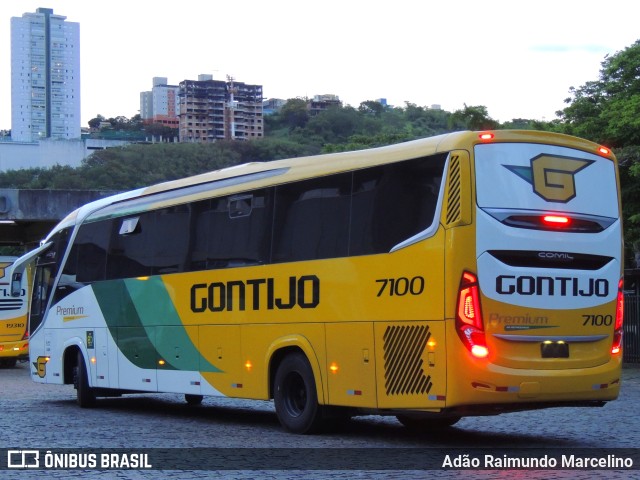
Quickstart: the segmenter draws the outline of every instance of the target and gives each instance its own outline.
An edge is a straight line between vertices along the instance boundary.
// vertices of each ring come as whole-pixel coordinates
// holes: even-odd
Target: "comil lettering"
[[[574,258],[571,254],[567,253],[557,252],[540,252],[537,254],[539,258],[545,259],[558,260],[574,260]]]
[[[559,277],[551,277],[501,275],[496,278],[496,292],[501,295],[511,295],[515,294],[529,296],[542,296],[605,297],[609,296],[609,283],[607,279],[595,278]]]
[[[190,298],[191,310],[196,313],[208,311],[215,312],[230,311],[259,310],[263,308],[270,310],[276,309],[311,308],[316,308],[320,302],[320,279],[313,274],[299,277],[291,276],[285,285],[281,285],[273,278],[267,278],[195,284],[191,287]]]

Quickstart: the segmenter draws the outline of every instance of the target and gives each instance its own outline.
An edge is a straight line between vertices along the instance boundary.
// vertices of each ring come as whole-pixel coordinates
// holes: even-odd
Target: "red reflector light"
[[[615,328],[616,330],[621,329],[623,325],[624,315],[624,300],[623,283],[623,279],[620,279],[618,287],[617,302],[616,315]]]
[[[611,350],[611,355],[619,354],[622,349],[623,326],[624,314],[624,302],[623,279],[619,279],[616,308],[616,314],[614,332]]]
[[[570,222],[570,218],[565,216],[555,215],[545,215],[542,219],[545,224],[557,226],[568,225]]]
[[[493,139],[495,135],[491,133],[482,133],[484,134],[480,134],[479,137],[482,140],[491,140]]]

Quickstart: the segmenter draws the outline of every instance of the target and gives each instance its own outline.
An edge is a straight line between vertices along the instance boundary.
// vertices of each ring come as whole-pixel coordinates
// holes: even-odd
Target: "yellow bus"
[[[27,307],[28,299],[26,287],[27,283],[26,278],[23,282],[21,276],[16,276],[16,283],[11,284],[13,266],[18,257],[12,256],[0,256],[0,367],[14,367],[18,360],[28,360],[28,352]],[[13,289],[16,294],[11,294]]]
[[[600,406],[618,396],[621,376],[622,288],[622,243],[617,165],[614,155],[604,147],[571,136],[531,131],[457,132],[369,150],[242,165],[124,193],[83,206],[60,222],[37,249],[21,259],[20,264],[36,259],[30,315],[30,358],[32,379],[37,382],[75,385],[80,407],[94,406],[97,397],[133,392],[171,392],[184,394],[189,403],[199,403],[204,395],[273,400],[281,426],[294,433],[309,433],[359,414],[394,415],[409,428],[427,429],[452,425],[462,417],[559,406]]]

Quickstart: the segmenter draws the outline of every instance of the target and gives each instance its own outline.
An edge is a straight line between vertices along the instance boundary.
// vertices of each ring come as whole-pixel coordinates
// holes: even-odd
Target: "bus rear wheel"
[[[202,395],[192,394],[185,394],[185,400],[187,404],[192,406],[199,405],[201,404],[203,400],[203,396]]]
[[[421,432],[425,433],[446,428],[452,426],[462,418],[458,416],[442,417],[430,417],[406,415],[397,415],[396,417],[398,421],[408,429],[415,432]]]
[[[300,353],[286,355],[280,364],[276,372],[274,387],[274,400],[276,412],[281,425],[287,430],[294,433],[305,434],[318,432],[322,421],[322,408],[318,403],[316,387],[312,369],[306,357]]]
[[[76,389],[77,397],[77,404],[82,408],[89,408],[95,406],[96,397],[95,390],[89,385],[87,368],[82,354],[79,350],[77,356],[77,363],[74,369],[74,388]]]

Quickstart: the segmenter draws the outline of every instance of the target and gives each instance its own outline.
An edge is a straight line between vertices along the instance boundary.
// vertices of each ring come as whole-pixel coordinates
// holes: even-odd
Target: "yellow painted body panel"
[[[10,318],[0,321],[0,346],[0,358],[7,358],[26,357],[28,354],[28,340],[23,340],[27,323],[27,315],[22,315],[14,318]]]
[[[443,244],[444,232],[441,228],[429,241],[416,244],[390,254],[302,262],[188,273],[163,277],[163,281],[184,326],[198,327],[199,337],[191,339],[206,359],[222,371],[202,374],[215,388],[226,395],[269,399],[269,363],[275,351],[281,348],[298,347],[306,353],[315,372],[320,401],[339,405],[375,408],[380,400],[386,408],[407,403],[407,398],[383,399],[375,386],[383,374],[377,367],[384,365],[381,335],[388,324],[414,322],[428,325],[431,331],[443,330]],[[441,378],[439,389],[444,390],[444,360],[433,363],[428,374]],[[444,334],[437,333],[438,355],[444,351]],[[333,361],[340,367],[336,374],[329,373]],[[315,281],[318,287],[316,294],[311,290]],[[289,306],[294,296],[293,308],[278,308]],[[292,281],[296,292],[292,298]]]

